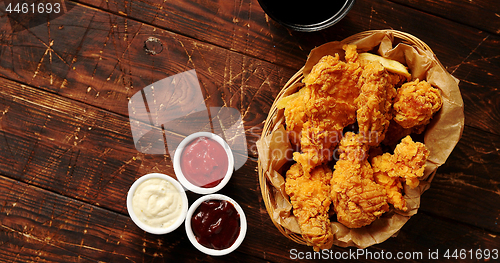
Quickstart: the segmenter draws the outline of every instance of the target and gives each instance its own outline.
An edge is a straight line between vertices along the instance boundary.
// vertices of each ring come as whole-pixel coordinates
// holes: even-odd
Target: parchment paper
[[[356,229],[350,229],[337,222],[332,222],[331,226],[334,234],[334,244],[341,247],[354,246],[360,248],[364,248],[384,241],[390,237],[395,236],[412,215],[416,214],[420,205],[420,197],[423,192],[428,189],[437,168],[444,163],[461,137],[464,125],[464,107],[457,80],[443,68],[433,53],[395,39],[392,30],[375,31],[363,38],[349,43],[357,45],[358,53],[371,52],[400,62],[407,66],[413,78],[425,79],[432,85],[440,89],[442,94],[443,102],[442,108],[433,118],[426,130],[424,137],[424,143],[431,152],[425,168],[424,176],[421,180],[419,186],[414,189],[405,186],[403,190],[408,209],[406,212],[394,209],[388,212],[368,226]],[[261,138],[257,143],[259,155],[259,161],[271,186],[269,195],[274,212],[271,217],[279,224],[291,232],[301,233],[298,223],[292,212],[292,206],[284,189],[285,180],[283,176],[287,168],[286,163],[291,160],[292,148],[288,140],[287,134],[283,126],[283,110],[280,110],[273,120],[274,125],[271,133]],[[325,55],[338,53],[342,59],[345,53],[341,47],[349,42],[344,41],[327,43],[312,50],[303,69],[304,78],[309,73],[314,65]]]

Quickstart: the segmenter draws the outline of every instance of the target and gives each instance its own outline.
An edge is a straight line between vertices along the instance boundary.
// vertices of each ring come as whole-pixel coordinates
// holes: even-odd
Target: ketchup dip
[[[211,188],[217,186],[224,178],[228,170],[228,156],[224,148],[216,141],[207,137],[203,136],[195,139],[187,144],[187,145],[184,149],[180,158],[180,167],[185,178],[191,183],[196,186],[206,188]]]
[[[240,232],[240,216],[234,206],[230,202],[223,200],[208,200],[201,203],[194,213],[191,219],[191,227],[198,243],[208,248],[219,250],[225,249],[231,247],[237,239]]]

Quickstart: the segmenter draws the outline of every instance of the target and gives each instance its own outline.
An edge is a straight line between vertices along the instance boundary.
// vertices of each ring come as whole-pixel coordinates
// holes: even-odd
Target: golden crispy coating
[[[333,236],[328,213],[331,202],[330,195],[330,182],[332,174],[331,170],[325,166],[319,166],[313,169],[309,175],[305,174],[299,163],[295,163],[286,173],[286,178],[285,189],[290,198],[293,208],[293,212],[298,220],[302,235],[309,245],[314,247],[314,250],[327,249],[331,248],[333,241]]]
[[[324,56],[303,80],[304,86],[297,94],[293,94],[281,100],[284,111],[286,126],[291,142],[301,150],[293,153],[293,158],[296,162],[286,173],[285,191],[289,196],[303,236],[307,243],[317,250],[330,248],[334,240],[328,212],[332,203],[339,222],[350,228],[357,228],[368,225],[389,210],[389,203],[398,209],[407,210],[407,205],[402,193],[404,183],[411,187],[416,187],[423,172],[429,152],[423,144],[413,142],[409,136],[396,146],[394,154],[382,154],[382,147],[376,148],[382,141],[396,144],[399,139],[412,132],[422,132],[426,126],[420,123],[423,115],[424,123],[428,123],[428,115],[432,116],[436,105],[441,105],[440,97],[438,102],[432,94],[428,96],[432,99],[429,103],[432,107],[431,114],[424,109],[412,114],[408,111],[426,96],[406,94],[420,89],[431,93],[435,92],[428,87],[420,88],[418,81],[413,84],[404,84],[399,88],[401,95],[394,89],[407,80],[405,76],[388,72],[380,62],[360,59],[354,45],[345,45],[344,61],[340,60],[340,54]],[[333,158],[333,153],[339,144],[340,157],[335,165],[333,173],[325,164]],[[358,121],[359,135],[349,132],[342,137],[343,128]],[[403,127],[393,115],[393,110],[404,117],[397,117],[404,122],[415,122],[415,126],[409,128]],[[397,109],[392,105],[397,95],[400,103]],[[387,136],[392,137],[383,141],[390,126],[393,128]],[[367,159],[370,151],[372,164]]]
[[[403,188],[402,183],[403,179],[399,177],[391,177],[386,173],[381,171],[379,165],[385,165],[391,163],[391,159],[392,155],[388,154],[385,154],[372,159],[372,166],[374,173],[374,178],[377,183],[385,188],[387,195],[388,199],[388,203],[393,204],[395,208],[405,211],[407,210],[406,201],[401,193]]]
[[[417,80],[403,84],[398,90],[394,105],[394,109],[395,113],[394,120],[404,128],[411,128],[415,126],[428,124],[433,115],[442,107],[442,98],[439,90],[433,87],[427,82],[425,80],[421,81]]]
[[[343,128],[348,125],[356,122],[356,111],[357,107],[354,101],[359,96],[360,88],[358,79],[361,74],[361,69],[359,63],[355,62],[357,54],[355,46],[345,46],[347,62],[341,61],[338,54],[334,56],[324,56],[312,69],[310,73],[304,80],[306,87],[308,96],[305,96],[305,113],[300,136],[301,153],[294,153],[294,159],[301,164],[306,173],[316,166],[321,164],[331,159],[334,150],[339,141]],[[288,115],[285,111],[285,116],[291,120],[298,119],[302,119],[302,116],[298,117],[298,114],[291,110]],[[296,132],[296,125],[289,128]]]
[[[362,138],[354,133],[348,132],[340,143],[340,158],[336,163],[331,182],[331,195],[338,221],[346,226],[350,228],[358,228],[369,224],[385,212],[388,211],[387,197],[385,188],[375,183],[373,179],[373,171],[367,159],[367,151],[369,146],[361,142]]]
[[[312,169],[317,166],[328,161],[332,158],[334,150],[341,136],[341,131],[327,129],[329,128],[318,124],[315,125],[313,121],[309,120],[303,126],[300,136],[301,152],[293,152],[293,159],[297,162],[301,164],[302,169],[307,173]]]
[[[394,86],[393,87],[397,88],[399,87],[407,81],[406,77],[400,74],[388,72],[388,79],[390,84]]]
[[[329,94],[344,102],[352,102],[359,94],[359,86],[358,81],[362,71],[360,65],[357,61],[356,45],[348,45],[343,47],[346,51],[346,62],[340,60],[339,55],[332,56],[328,55],[323,57],[312,69],[303,82],[307,85],[315,86],[313,87]]]
[[[396,147],[393,155],[386,153],[382,155],[374,157],[372,160],[372,164],[375,180],[381,185],[385,187],[389,197],[389,203],[393,204],[396,208],[403,210],[407,210],[405,201],[401,193],[402,186],[401,182],[406,182],[406,184],[412,188],[417,187],[424,172],[426,162],[429,155],[429,150],[421,142],[413,142],[410,136],[406,136]]]
[[[359,131],[363,136],[363,142],[371,146],[376,146],[383,141],[391,119],[392,119],[391,106],[396,93],[394,86],[395,79],[389,77],[389,75],[382,65],[377,62],[368,62],[362,65],[363,69],[360,81],[362,83],[360,96],[355,101],[358,107],[357,114],[357,119],[359,127]]]
[[[294,145],[300,145],[300,135],[304,124],[307,120],[306,113],[306,103],[309,99],[310,95],[310,88],[304,87],[298,92],[301,94],[289,102],[284,111],[286,127],[291,141]]]

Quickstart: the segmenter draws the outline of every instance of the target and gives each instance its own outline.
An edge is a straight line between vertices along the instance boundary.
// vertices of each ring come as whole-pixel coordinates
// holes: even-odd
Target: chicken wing
[[[389,153],[374,157],[372,160],[372,166],[374,174],[374,177],[377,183],[384,186],[387,192],[389,199],[389,203],[393,204],[398,209],[406,211],[407,209],[405,200],[401,192],[403,187],[401,182],[406,182],[406,184],[412,188],[418,187],[420,181],[418,180],[424,175],[425,164],[429,155],[429,150],[421,142],[413,142],[410,136],[406,136],[396,147],[393,156]]]

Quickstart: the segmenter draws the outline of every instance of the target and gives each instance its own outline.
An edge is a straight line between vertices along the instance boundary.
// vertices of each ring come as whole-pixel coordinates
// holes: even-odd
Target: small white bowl
[[[247,222],[245,214],[243,210],[239,204],[235,201],[229,197],[224,195],[218,194],[213,194],[207,195],[201,197],[194,202],[189,209],[186,216],[185,223],[186,232],[189,240],[198,250],[206,254],[214,256],[220,256],[228,254],[232,252],[238,248],[244,240],[247,230]],[[214,249],[209,248],[202,245],[198,242],[195,236],[191,227],[191,219],[194,213],[201,203],[208,200],[224,200],[230,202],[234,207],[239,214],[240,222],[240,231],[238,236],[234,243],[228,248],[220,250]]]
[[[130,216],[132,220],[138,227],[147,232],[153,234],[159,235],[168,233],[173,231],[179,227],[185,219],[188,209],[188,199],[184,189],[178,181],[171,177],[167,175],[159,173],[151,173],[143,176],[136,180],[132,185],[129,190],[127,197],[127,209]],[[139,185],[147,180],[156,178],[163,179],[172,184],[179,192],[181,196],[183,202],[181,213],[177,219],[174,224],[166,228],[160,228],[152,227],[142,222],[137,216],[134,211],[132,201],[135,192]]]
[[[180,183],[187,189],[193,192],[200,194],[211,194],[216,192],[223,188],[229,181],[232,175],[234,168],[234,159],[232,151],[224,139],[217,135],[209,132],[198,132],[192,134],[188,136],[180,143],[175,151],[173,163],[174,167],[174,171]],[[182,171],[180,161],[181,161],[181,157],[185,147],[191,142],[200,137],[206,137],[215,141],[219,143],[224,149],[227,155],[228,159],[228,168],[226,173],[222,181],[217,185],[213,187],[209,188],[200,187],[193,184],[185,177]]]

